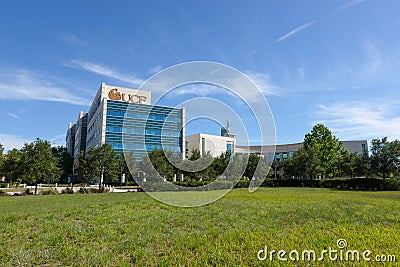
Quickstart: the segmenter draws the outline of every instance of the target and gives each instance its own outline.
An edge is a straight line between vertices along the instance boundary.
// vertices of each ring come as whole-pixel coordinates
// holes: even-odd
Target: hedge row
[[[299,187],[322,188],[329,188],[347,190],[377,190],[400,191],[400,179],[395,178],[386,179],[385,183],[383,179],[367,178],[337,178],[335,179],[327,179],[315,180],[311,179],[307,180],[297,179],[267,179],[262,183],[261,187]],[[188,187],[188,190],[193,190],[194,187],[206,188],[202,190],[207,190],[207,182],[203,181],[190,181],[188,182],[175,182],[175,184],[184,187]],[[220,187],[222,189],[229,188],[232,184],[227,181],[216,181],[216,187]],[[239,180],[235,187],[236,188],[248,188],[250,184],[250,181]]]

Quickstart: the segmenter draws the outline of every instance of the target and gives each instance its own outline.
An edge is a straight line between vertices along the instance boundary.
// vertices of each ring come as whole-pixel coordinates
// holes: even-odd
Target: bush
[[[82,187],[81,186],[78,192],[81,194],[89,194],[90,192],[90,190],[86,188]]]
[[[96,188],[92,188],[88,189],[84,188],[84,189],[81,188],[79,192],[81,193],[81,189],[82,191],[83,195],[84,194],[86,193],[83,193],[86,190],[88,194],[93,193],[106,193],[110,192],[109,190],[104,187],[102,187],[101,190],[100,190]]]
[[[44,191],[40,194],[43,195],[59,195],[59,194],[58,190],[52,189]]]
[[[64,189],[61,191],[61,194],[73,194],[74,193],[73,189],[72,189],[68,187]]]
[[[385,188],[385,190],[394,191],[400,191],[400,179],[398,178],[389,178],[391,179],[387,179],[384,184]]]

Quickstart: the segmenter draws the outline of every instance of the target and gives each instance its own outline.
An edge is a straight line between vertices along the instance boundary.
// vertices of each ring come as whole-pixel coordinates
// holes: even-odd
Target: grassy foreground
[[[380,264],[384,266],[396,266],[400,261],[400,192],[356,192],[303,188],[260,188],[254,193],[248,193],[246,189],[236,189],[213,204],[195,208],[182,208],[169,206],[154,200],[145,193],[72,195],[17,197],[0,197],[0,266],[176,266],[203,266],[207,265],[240,266],[306,266],[310,265],[341,266],[376,266],[377,262],[358,262],[330,261],[327,255],[322,262],[298,261],[280,262],[275,255],[273,262],[257,260],[257,252],[267,245],[269,250],[303,251],[314,249],[318,254],[324,249],[337,249],[336,241],[341,238],[347,239],[347,249],[372,250],[371,258],[379,253],[397,255],[397,262]],[[189,192],[179,194],[195,194]]]

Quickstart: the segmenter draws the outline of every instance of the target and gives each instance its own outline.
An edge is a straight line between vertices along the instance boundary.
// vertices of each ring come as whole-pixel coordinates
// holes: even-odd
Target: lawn
[[[17,197],[0,197],[0,266],[176,266],[204,266],[208,265],[237,266],[304,266],[313,265],[336,266],[375,266],[377,262],[358,262],[330,261],[327,254],[322,262],[292,261],[285,262],[279,261],[275,253],[273,260],[260,261],[256,254],[267,245],[269,249],[291,251],[315,250],[318,258],[322,249],[337,249],[337,239],[344,238],[347,242],[347,250],[372,251],[370,258],[380,255],[396,255],[398,262],[381,264],[383,266],[397,266],[400,260],[400,192],[363,192],[305,188],[260,188],[254,193],[248,193],[246,189],[235,189],[217,202],[196,208],[179,208],[160,203],[144,193],[81,194]],[[185,197],[193,197],[193,192],[180,192]]]

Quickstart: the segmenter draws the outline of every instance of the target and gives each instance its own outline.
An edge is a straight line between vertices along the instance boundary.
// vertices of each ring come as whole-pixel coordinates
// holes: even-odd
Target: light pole
[[[99,190],[103,189],[102,188],[102,186],[104,178],[104,167],[102,164],[101,177],[100,176]]]
[[[99,152],[101,159],[100,157],[101,167],[101,173],[99,185],[99,191],[101,190],[103,186],[104,176],[104,151],[100,151],[100,154]]]

